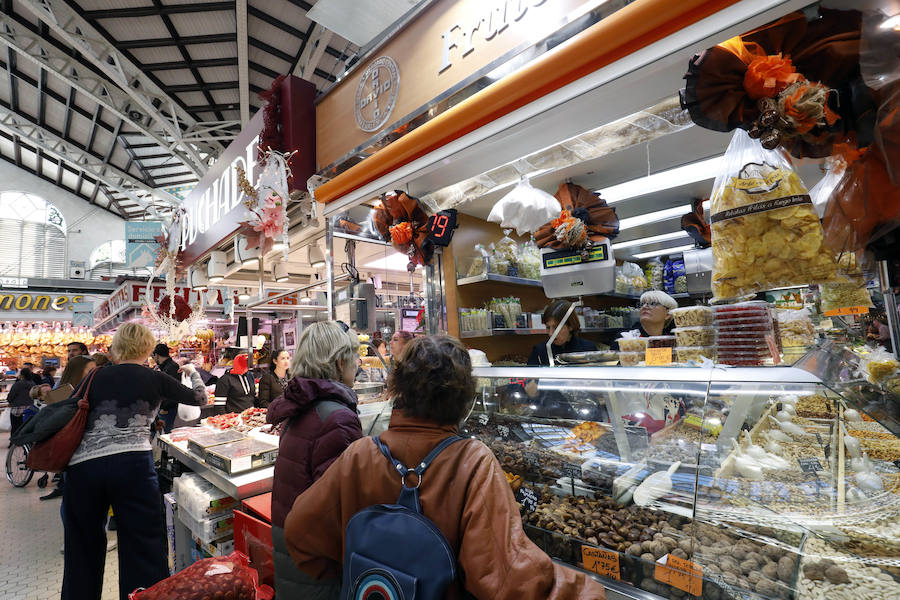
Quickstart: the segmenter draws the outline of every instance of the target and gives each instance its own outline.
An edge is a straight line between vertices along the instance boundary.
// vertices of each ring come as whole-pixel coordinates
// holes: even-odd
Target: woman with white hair
[[[316,481],[352,442],[363,437],[357,410],[357,395],[351,388],[360,362],[358,351],[359,343],[356,333],[335,321],[313,323],[302,331],[290,370],[293,376],[282,395],[270,403],[266,417],[269,423],[282,425],[278,456],[275,463],[272,496],[272,532],[276,589],[280,597],[314,599],[338,597],[341,583],[332,581],[315,581],[298,570],[289,555],[284,538],[284,522],[296,498]]]
[[[677,302],[667,293],[657,290],[643,292],[639,300],[640,318],[640,330],[642,336],[650,336],[671,335],[673,327],[672,318],[669,311],[678,307]]]

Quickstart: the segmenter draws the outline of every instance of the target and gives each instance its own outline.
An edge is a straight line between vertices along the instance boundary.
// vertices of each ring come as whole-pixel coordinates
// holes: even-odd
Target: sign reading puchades
[[[182,261],[186,264],[191,264],[240,229],[240,222],[246,219],[243,203],[245,195],[238,184],[238,167],[243,168],[250,183],[258,178],[257,163],[259,136],[264,124],[264,111],[260,110],[224,151],[186,198],[182,206],[184,211],[175,229],[170,232],[169,238],[183,252]],[[315,172],[315,85],[288,75],[281,84],[281,134],[283,150],[298,152],[290,162],[294,180],[304,182]]]

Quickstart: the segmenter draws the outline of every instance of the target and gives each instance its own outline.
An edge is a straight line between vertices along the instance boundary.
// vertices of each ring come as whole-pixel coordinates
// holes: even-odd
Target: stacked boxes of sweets
[[[793,363],[804,355],[815,344],[816,336],[815,329],[808,312],[804,310],[776,309],[774,313],[774,323],[777,330],[779,342],[786,362]]]
[[[673,358],[679,363],[694,362],[701,362],[703,358],[715,360],[716,356],[716,331],[713,325],[714,314],[710,307],[702,306],[691,306],[673,309],[669,312],[673,317],[676,327],[673,331],[676,342]]]
[[[773,321],[767,304],[762,301],[750,301],[735,304],[721,305],[713,307],[715,324],[717,335],[717,357],[719,363],[737,366],[759,366],[772,363],[774,359],[771,348],[775,346],[776,340]]]

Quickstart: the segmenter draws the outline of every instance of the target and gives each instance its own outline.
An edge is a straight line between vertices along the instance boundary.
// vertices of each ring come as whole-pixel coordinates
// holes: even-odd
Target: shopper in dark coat
[[[242,354],[235,357],[232,368],[216,382],[215,396],[226,398],[226,411],[239,413],[256,405],[256,385],[252,374],[248,372],[248,358],[246,354]]]
[[[21,370],[15,382],[11,387],[7,397],[10,409],[11,425],[11,434],[16,432],[18,428],[22,425],[24,412],[27,407],[32,405],[32,401],[30,395],[30,390],[35,384],[33,380],[33,372],[27,367],[21,368]]]
[[[287,350],[279,349],[272,353],[269,362],[269,369],[262,374],[259,382],[258,407],[262,408],[266,408],[276,399],[282,395],[290,379],[289,367],[291,360],[290,354]]]
[[[283,423],[273,482],[272,503],[272,530],[276,589],[279,597],[309,600],[336,598],[340,590],[339,583],[332,581],[316,581],[298,570],[287,551],[284,538],[284,521],[296,498],[319,478],[352,442],[362,437],[361,425],[357,413],[357,396],[351,388],[359,362],[357,337],[353,331],[346,332],[335,322],[318,322],[307,327],[301,335],[291,370],[294,375],[283,395],[272,402],[268,409],[267,422],[274,424]]]
[[[180,382],[181,378],[179,371],[179,365],[174,362],[170,355],[170,351],[169,346],[163,343],[158,343],[153,350],[152,357],[159,370]],[[171,432],[177,414],[177,410],[171,410],[161,409],[159,413],[158,417],[163,423],[163,431],[167,433]]]

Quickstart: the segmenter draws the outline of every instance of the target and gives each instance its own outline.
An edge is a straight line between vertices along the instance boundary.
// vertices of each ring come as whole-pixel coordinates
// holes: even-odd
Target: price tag
[[[645,364],[648,366],[659,366],[672,364],[672,347],[663,347],[661,348],[647,348],[645,354]]]
[[[562,466],[562,475],[565,477],[571,477],[574,479],[580,479],[582,476],[582,471],[581,466],[569,463],[564,463]]]
[[[506,439],[508,439],[510,432],[509,428],[503,425],[498,425],[497,430],[501,438]]]
[[[823,467],[817,458],[798,458],[797,460],[802,471],[806,473],[814,473],[818,471],[824,471]]]
[[[702,567],[690,561],[668,554],[657,560],[654,572],[654,578],[658,581],[665,583],[694,596],[700,596],[702,592],[702,579],[703,571]]]
[[[850,307],[844,307],[824,312],[825,317],[838,316],[856,315],[869,314],[869,307],[865,306],[854,306]]]
[[[515,495],[516,501],[524,507],[526,511],[533,512],[537,509],[539,501],[538,497],[535,491],[530,488],[523,486],[521,486]]]
[[[485,413],[481,413],[483,414],[479,414],[477,418],[478,422],[481,426],[485,426],[488,424],[489,420],[489,415]]]
[[[620,580],[619,556],[617,552],[584,545],[582,547],[582,555],[584,568],[606,578]]]
[[[535,467],[541,467],[540,454],[533,452],[522,452],[522,458],[525,465]]]

